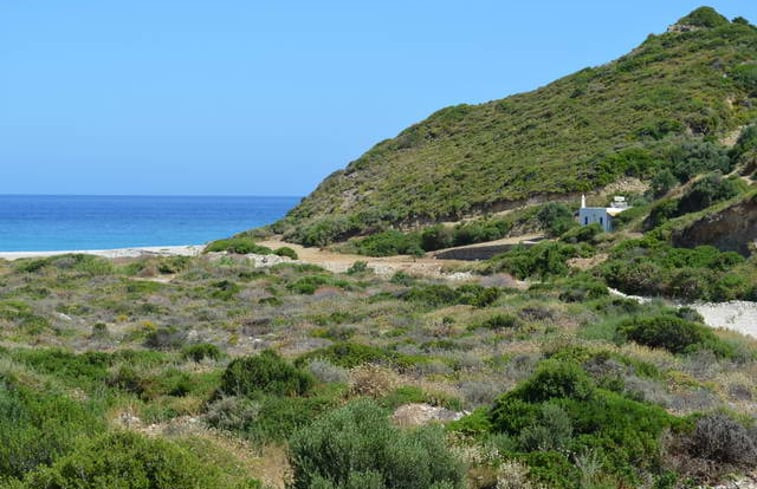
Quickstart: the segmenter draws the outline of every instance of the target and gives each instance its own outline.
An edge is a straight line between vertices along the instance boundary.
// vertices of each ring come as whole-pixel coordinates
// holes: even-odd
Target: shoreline
[[[71,254],[85,254],[108,258],[131,258],[143,256],[197,256],[204,250],[205,246],[203,243],[198,245],[154,246],[117,248],[111,249],[89,250],[66,250],[44,251],[0,251],[0,260],[6,260],[11,261],[26,258],[43,258]]]

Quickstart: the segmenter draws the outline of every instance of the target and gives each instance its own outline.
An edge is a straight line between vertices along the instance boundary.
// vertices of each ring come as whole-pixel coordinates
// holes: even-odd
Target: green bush
[[[324,348],[312,351],[300,357],[295,361],[295,365],[302,367],[308,365],[310,361],[318,359],[326,360],[334,365],[345,368],[353,368],[360,365],[367,364],[382,364],[402,367],[406,367],[412,365],[416,359],[402,355],[396,352],[372,346],[349,342],[339,342]]]
[[[175,274],[183,271],[187,269],[191,261],[191,258],[187,256],[172,256],[168,257],[162,257],[159,259],[157,268],[159,273],[164,274]]]
[[[363,261],[355,261],[346,272],[349,275],[353,275],[363,273],[368,271],[368,266],[367,262]]]
[[[573,398],[586,401],[591,395],[594,386],[589,376],[578,366],[572,363],[548,360],[542,362],[532,377],[517,387],[513,392],[513,396],[530,403],[538,403],[554,398]]]
[[[593,223],[592,225],[576,227],[567,231],[560,236],[560,241],[573,244],[585,242],[594,244],[598,235],[600,235],[603,231],[602,227],[597,223]]]
[[[495,287],[485,287],[475,284],[467,284],[454,289],[446,285],[438,284],[428,284],[413,287],[403,293],[400,297],[407,301],[424,303],[429,306],[438,307],[446,305],[461,304],[471,305],[477,307],[485,307],[490,305],[497,300],[501,293],[501,290]]]
[[[293,260],[298,260],[298,255],[295,250],[290,247],[281,247],[274,250],[274,254],[279,256],[291,258]]]
[[[511,329],[516,327],[520,324],[518,318],[510,314],[497,314],[490,317],[478,324],[474,325],[474,328],[483,328],[493,330]]]
[[[609,259],[599,266],[599,271],[610,286],[629,294],[673,297],[688,300],[722,300],[726,297],[749,300],[755,290],[751,283],[747,267],[742,266],[744,258],[733,252],[722,252],[711,246],[699,246],[693,249],[672,247],[669,243],[649,237],[636,240],[626,240],[612,249]]]
[[[724,174],[729,173],[732,168],[732,162],[724,148],[714,143],[701,141],[687,141],[675,147],[671,151],[669,157],[672,163],[672,172],[682,184],[694,177],[693,176],[707,172],[718,171]]]
[[[560,236],[571,228],[577,225],[573,217],[573,213],[569,208],[562,204],[551,202],[542,207],[537,214],[537,218],[540,224],[547,234],[551,236]]]
[[[322,286],[329,285],[345,288],[349,286],[348,282],[334,278],[333,276],[324,274],[317,274],[313,275],[306,275],[287,285],[287,289],[295,293],[309,295],[314,294],[317,289]]]
[[[469,221],[456,226],[454,230],[454,245],[459,246],[496,240],[506,237],[513,227],[512,221],[508,219],[498,218],[489,218]]]
[[[443,225],[439,224],[425,229],[421,232],[421,246],[424,251],[431,251],[450,247],[455,244],[455,234],[453,230]]]
[[[581,302],[603,298],[608,296],[609,292],[605,283],[587,274],[579,274],[563,282],[559,283],[560,294],[559,299],[565,302]]]
[[[214,298],[226,301],[230,300],[236,296],[241,291],[241,287],[237,284],[229,280],[222,280],[211,284],[210,285],[210,296]]]
[[[0,319],[8,321],[23,329],[27,334],[38,334],[46,329],[50,328],[50,322],[44,317],[35,314],[30,306],[24,302],[15,300],[7,300],[5,301],[0,301]]]
[[[521,430],[518,440],[521,449],[526,452],[537,451],[548,451],[552,450],[556,451],[564,449],[571,439],[573,431],[572,423],[567,413],[559,406],[552,404],[543,404],[537,420],[531,425]]]
[[[320,416],[328,412],[340,403],[343,392],[339,390],[306,397],[284,397],[258,394],[254,396],[256,413],[251,422],[246,423],[240,431],[241,435],[255,443],[262,444],[273,442],[282,443],[296,431],[309,425]]]
[[[370,256],[389,256],[405,254],[418,256],[423,255],[424,251],[421,245],[421,238],[419,234],[415,233],[405,233],[395,230],[389,230],[356,240],[354,244],[359,254]]]
[[[678,430],[684,424],[657,406],[647,405],[595,386],[581,367],[569,360],[545,360],[531,377],[497,399],[486,414],[487,419],[472,423],[463,418],[451,427],[456,430],[468,429],[492,431],[517,440],[515,444],[507,443],[502,446],[504,456],[522,458],[529,466],[531,476],[550,487],[565,488],[583,487],[587,481],[581,482],[584,475],[572,461],[591,453],[597,472],[594,476],[607,482],[609,487],[637,487],[642,479],[661,482],[668,476],[662,467],[660,439],[664,429]],[[479,418],[483,414],[479,412],[469,416]]]
[[[739,194],[739,188],[736,182],[730,179],[724,179],[718,174],[709,175],[694,183],[691,188],[680,200],[677,205],[675,215],[681,215],[698,211],[709,207],[715,203],[732,198]]]
[[[732,347],[721,340],[706,326],[668,314],[663,314],[651,317],[639,317],[626,321],[617,329],[622,338],[646,346],[654,348],[663,348],[673,353],[686,353],[700,349],[709,349],[721,356],[732,357],[734,353]]]
[[[575,245],[556,242],[544,242],[528,247],[519,245],[510,250],[487,261],[484,270],[489,273],[504,271],[510,273],[519,279],[525,279],[531,277],[537,277],[543,279],[553,276],[564,276],[570,271],[567,263],[568,259],[581,256],[590,256],[594,251],[588,244]]]
[[[345,489],[387,489],[392,488],[415,489],[463,489],[463,466],[445,445],[443,432],[436,428],[424,428],[411,431],[404,431],[392,425],[385,412],[370,401],[358,401],[329,413],[295,434],[290,441],[290,461],[293,472],[292,489],[320,489],[324,488]]]
[[[187,336],[186,332],[182,331],[175,327],[171,326],[161,326],[154,330],[148,332],[145,337],[144,346],[152,349],[161,350],[168,350],[180,348],[183,346]]]
[[[683,18],[679,19],[678,24],[683,25],[690,25],[700,27],[714,28],[730,24],[729,23],[728,19],[719,14],[716,10],[711,7],[702,6],[696,9]]]
[[[219,393],[223,395],[234,396],[248,396],[258,392],[280,396],[295,396],[307,394],[314,385],[314,378],[309,374],[295,367],[271,350],[265,350],[260,355],[237,358],[230,363],[222,375]]]
[[[214,360],[219,360],[223,355],[223,354],[219,347],[210,343],[201,343],[187,346],[182,351],[182,357],[185,359],[191,360],[195,362],[199,362],[205,359]]]
[[[274,253],[270,248],[258,245],[252,237],[233,237],[212,242],[205,248],[205,252],[227,252],[237,254],[257,254],[266,255]]]
[[[75,451],[56,461],[52,466],[41,468],[29,474],[21,487],[31,489],[102,489],[106,488],[151,489],[215,489],[222,486],[222,479],[218,469],[203,463],[191,452],[167,441],[150,438],[131,432],[115,432],[81,442]]]
[[[79,436],[88,436],[105,427],[92,408],[74,401],[58,392],[41,393],[14,383],[7,379],[0,378],[0,483],[6,478],[20,478],[40,465],[48,465],[72,450]]]
[[[653,197],[659,197],[665,194],[679,182],[673,173],[669,169],[665,168],[656,174],[653,178],[650,185],[650,190]]]
[[[285,238],[291,238],[296,242],[303,244],[305,246],[317,246],[321,247],[337,241],[345,239],[360,232],[360,228],[351,223],[347,218],[340,217],[324,217],[311,223],[306,226],[297,228],[291,236],[285,234]]]

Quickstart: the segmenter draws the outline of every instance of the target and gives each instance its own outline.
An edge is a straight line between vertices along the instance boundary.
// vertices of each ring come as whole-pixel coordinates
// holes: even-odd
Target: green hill
[[[672,166],[684,147],[696,141],[714,143],[757,118],[757,29],[742,17],[729,21],[710,8],[703,6],[680,20],[664,34],[652,35],[630,53],[602,66],[587,68],[533,91],[481,104],[449,106],[401,132],[397,137],[379,143],[347,167],[332,174],[273,228],[291,240],[317,246],[392,227],[404,228],[506,209],[532,198],[566,196],[595,189],[628,176],[651,180],[660,170]]]

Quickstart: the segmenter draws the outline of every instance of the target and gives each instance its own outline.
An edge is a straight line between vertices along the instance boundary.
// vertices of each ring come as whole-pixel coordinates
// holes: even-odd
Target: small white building
[[[580,225],[585,226],[597,223],[602,227],[605,232],[613,231],[613,217],[630,208],[626,202],[625,197],[619,196],[615,196],[610,207],[587,207],[585,196],[582,194],[581,207],[578,213],[578,221]]]

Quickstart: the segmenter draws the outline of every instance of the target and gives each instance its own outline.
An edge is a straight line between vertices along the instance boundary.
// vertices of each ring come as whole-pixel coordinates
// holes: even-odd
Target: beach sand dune
[[[41,258],[69,254],[86,254],[110,258],[124,258],[146,256],[195,256],[200,254],[206,245],[184,245],[178,246],[139,247],[99,250],[81,250],[37,251],[0,252],[0,259],[11,260],[26,258]]]

